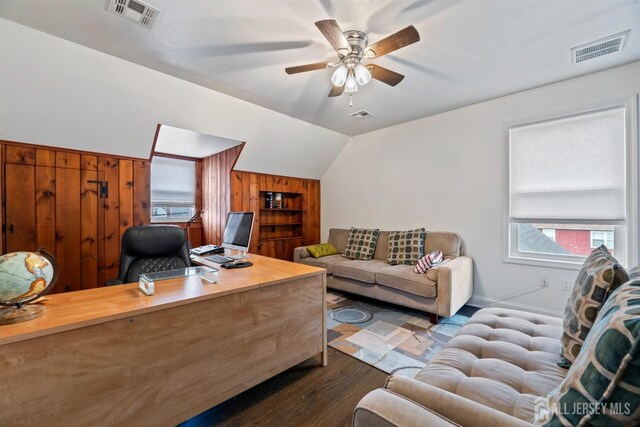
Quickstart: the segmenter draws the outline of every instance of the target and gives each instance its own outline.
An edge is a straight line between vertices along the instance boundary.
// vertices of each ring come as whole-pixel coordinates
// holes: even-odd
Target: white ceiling
[[[153,29],[149,30],[106,12],[104,0],[1,0],[0,16],[19,23],[321,126],[349,135],[355,135],[508,94],[635,61],[640,59],[640,2],[636,0],[219,0],[149,0],[162,11]],[[336,59],[336,54],[314,25],[315,20],[335,18],[343,30],[356,29],[366,32],[372,42],[412,24],[420,32],[421,42],[372,61],[407,76],[395,89],[374,80],[355,94],[353,110],[348,107],[348,97],[328,98],[331,70],[321,70],[289,76],[283,70],[289,66]],[[570,48],[628,29],[632,30],[625,51],[576,65],[571,65]],[[347,114],[361,109],[371,111],[376,116],[363,120],[354,120]]]
[[[215,136],[190,130],[165,125],[161,125],[158,135],[154,152],[159,153],[170,154],[195,158],[204,158],[228,149],[241,143],[241,141]]]

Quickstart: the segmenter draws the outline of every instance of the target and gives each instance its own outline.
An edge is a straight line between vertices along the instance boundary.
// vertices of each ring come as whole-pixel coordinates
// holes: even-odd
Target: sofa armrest
[[[433,427],[451,427],[456,425],[445,418],[415,403],[408,400],[403,397],[384,389],[376,389],[367,394],[358,404],[354,409],[352,427],[385,427],[408,426],[416,426],[421,425]]]
[[[387,379],[386,389],[404,397],[437,413],[449,420],[462,426],[479,427],[531,427],[530,423],[468,399],[428,384],[410,378],[398,376],[392,376]]]
[[[298,262],[302,259],[306,258],[310,256],[310,254],[306,248],[306,246],[300,246],[302,247],[298,247],[294,248],[294,254],[293,252],[294,258],[294,262]]]
[[[472,258],[465,256],[460,256],[434,268],[438,271],[437,286],[437,314],[441,316],[449,317],[457,312],[471,297],[473,293],[473,262]]]

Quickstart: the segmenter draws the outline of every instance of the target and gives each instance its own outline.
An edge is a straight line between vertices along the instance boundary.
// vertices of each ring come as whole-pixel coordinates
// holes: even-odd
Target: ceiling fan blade
[[[333,85],[331,90],[329,94],[328,93],[328,97],[334,97],[342,95],[342,94],[344,91],[344,85],[342,86],[337,86]]]
[[[299,73],[328,68],[334,64],[331,62],[323,62],[319,63],[316,63],[297,66],[285,68],[285,72],[290,75]]]
[[[405,76],[385,68],[378,65],[370,65],[366,67],[370,70],[370,71],[373,78],[385,83],[391,86],[395,86],[403,80]]]
[[[352,50],[342,31],[335,20],[322,20],[316,22],[315,25],[339,54],[343,56],[347,55]]]
[[[379,57],[419,41],[420,37],[414,26],[409,26],[371,45],[366,48],[365,53],[365,57],[370,58]]]

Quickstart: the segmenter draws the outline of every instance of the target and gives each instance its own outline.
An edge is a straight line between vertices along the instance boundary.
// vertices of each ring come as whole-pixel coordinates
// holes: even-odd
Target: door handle
[[[13,224],[9,224],[8,226],[5,224],[3,224],[2,227],[2,231],[6,233],[7,231],[11,233],[12,235],[14,232],[14,226]]]
[[[96,184],[100,185],[99,186],[99,197],[102,198],[108,198],[108,181],[94,180],[88,180],[87,183]]]

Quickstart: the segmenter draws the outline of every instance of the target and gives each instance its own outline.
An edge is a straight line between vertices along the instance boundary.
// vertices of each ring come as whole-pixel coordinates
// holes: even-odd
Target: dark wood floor
[[[328,365],[324,367],[319,366],[319,357],[310,359],[185,422],[181,425],[187,427],[202,426],[316,426],[331,427],[350,426],[352,412],[359,400],[370,391],[382,386],[388,374],[329,347],[328,352]]]

